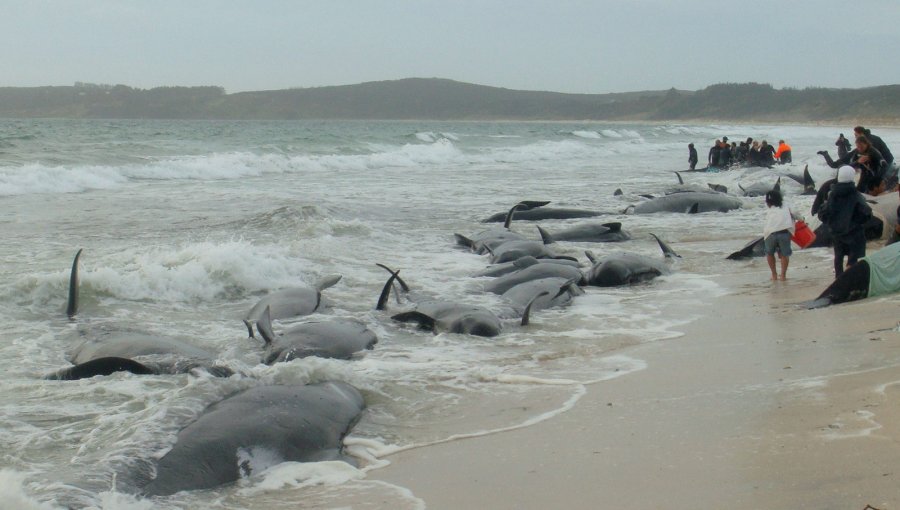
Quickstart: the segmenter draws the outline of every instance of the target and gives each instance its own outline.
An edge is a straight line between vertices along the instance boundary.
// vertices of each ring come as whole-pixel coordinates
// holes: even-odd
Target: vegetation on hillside
[[[416,119],[449,120],[634,120],[663,121],[707,120],[788,122],[871,121],[894,123],[900,121],[900,84],[859,89],[776,89],[766,83],[716,84],[699,91],[653,91],[612,94],[574,94],[514,90],[463,83],[444,79],[405,79],[352,85],[226,94],[222,87],[167,87],[140,89],[122,85],[101,85],[77,83],[73,86],[0,88],[0,117],[204,119]]]

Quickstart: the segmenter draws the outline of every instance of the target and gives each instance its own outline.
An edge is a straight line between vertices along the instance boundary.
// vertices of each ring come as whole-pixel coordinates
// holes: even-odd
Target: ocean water
[[[850,134],[852,126],[812,126],[439,122],[272,122],[0,120],[0,216],[5,242],[0,245],[0,316],[5,327],[0,342],[0,508],[77,508],[332,508],[349,501],[379,503],[389,497],[397,508],[421,508],[423,503],[405,488],[367,481],[367,473],[384,465],[395,451],[522,427],[563,413],[595,386],[649,367],[629,353],[629,346],[651,342],[678,342],[683,324],[701,318],[706,304],[731,291],[717,277],[733,271],[767,271],[756,263],[725,261],[725,256],[760,234],[764,213],[762,198],[744,198],[744,208],[730,213],[625,215],[626,207],[677,182],[672,171],[686,168],[687,142],[695,143],[702,159],[715,138],[786,140],[793,146],[794,165],[716,174],[683,174],[688,183],[722,183],[731,190],[809,169],[819,183],[834,174],[814,152],[832,148],[838,133]],[[391,322],[390,314],[408,307],[393,300],[387,313],[373,309],[388,274],[375,263],[396,267],[418,295],[482,305],[500,311],[508,305],[480,289],[486,280],[472,277],[488,260],[455,247],[453,233],[473,234],[490,226],[479,221],[522,200],[551,200],[553,206],[584,208],[610,213],[600,218],[540,222],[549,231],[583,223],[621,221],[634,240],[618,244],[559,243],[554,249],[587,263],[585,249],[601,254],[623,251],[662,256],[649,233],[656,233],[682,255],[671,274],[647,284],[615,289],[589,288],[568,307],[536,312],[527,328],[508,320],[501,335],[492,339],[424,332]],[[346,443],[360,465],[282,463],[230,486],[147,500],[131,494],[129,482],[171,446],[178,431],[211,404],[245,387],[337,379],[349,382],[364,392],[368,408]],[[272,366],[260,365],[261,344],[247,337],[241,318],[266,291],[306,284],[335,272],[344,278],[324,293],[331,307],[313,318],[342,317],[361,320],[380,337],[375,349],[348,361],[309,358]],[[198,374],[143,376],[124,374],[61,383],[41,377],[69,365],[67,353],[91,328],[121,328],[175,336],[212,352],[241,375],[221,379]],[[65,317],[69,270],[76,251],[82,248],[81,307],[76,322]],[[799,196],[802,186],[783,178],[788,203],[807,214],[811,198]],[[899,130],[876,129],[889,145],[900,147]],[[513,229],[538,239],[534,222],[514,222]],[[808,256],[831,257],[828,249]]]

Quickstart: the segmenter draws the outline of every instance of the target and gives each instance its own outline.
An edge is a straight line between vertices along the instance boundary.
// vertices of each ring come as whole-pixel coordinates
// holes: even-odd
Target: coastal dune
[[[744,264],[738,272],[721,278],[729,294],[702,311],[702,318],[684,326],[684,337],[634,346],[617,352],[646,361],[647,369],[590,386],[572,410],[530,427],[405,451],[388,458],[392,465],[369,473],[369,478],[405,487],[430,509],[471,508],[597,508],[862,509],[869,505],[882,510],[900,507],[900,338],[896,313],[898,297],[868,300],[817,310],[806,310],[797,304],[814,297],[827,285],[828,261],[797,252],[787,282],[769,282],[763,259]]]

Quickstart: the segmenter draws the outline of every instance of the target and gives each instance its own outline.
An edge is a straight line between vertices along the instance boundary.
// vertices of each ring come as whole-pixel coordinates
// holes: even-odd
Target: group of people
[[[708,156],[708,168],[726,169],[733,166],[754,166],[771,167],[778,163],[783,164],[792,162],[791,148],[784,140],[780,140],[777,148],[771,145],[765,140],[758,142],[749,137],[744,141],[737,143],[733,142],[729,144],[727,136],[716,141],[709,151]],[[689,161],[690,169],[694,170],[699,160],[698,155],[693,143],[689,143],[688,147],[689,151]]]
[[[851,150],[849,141],[841,134],[835,144],[838,148],[839,159],[833,161],[827,151],[819,151],[830,167],[838,169],[836,176],[822,184],[812,205],[811,214],[817,216],[828,228],[833,239],[835,279],[839,277],[866,255],[865,225],[872,217],[872,210],[862,193],[875,196],[897,189],[897,169],[893,165],[893,156],[883,140],[861,125],[854,128],[856,148]],[[773,190],[766,194],[767,214],[764,228],[765,250],[772,279],[785,279],[791,253],[791,238],[795,230],[795,217],[791,210],[783,205],[783,198],[779,190]],[[781,269],[780,276],[776,271],[776,251],[780,259]],[[896,213],[900,221],[900,207]],[[900,234],[900,225],[895,233]]]
[[[849,165],[859,172],[859,179],[856,189],[863,193],[869,193],[879,182],[883,180],[887,189],[892,190],[897,184],[897,170],[894,166],[894,158],[890,150],[882,139],[863,126],[856,126],[854,130],[855,140],[855,148],[851,149],[849,141],[841,134],[835,143],[838,151],[838,159],[834,161],[826,150],[817,152],[824,157],[827,164],[832,168],[837,169],[845,165]]]

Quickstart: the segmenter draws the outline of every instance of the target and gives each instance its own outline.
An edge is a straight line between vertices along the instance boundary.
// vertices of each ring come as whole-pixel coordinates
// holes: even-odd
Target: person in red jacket
[[[792,162],[791,147],[783,140],[779,140],[779,144],[774,156],[777,161],[782,164],[790,163]]]

